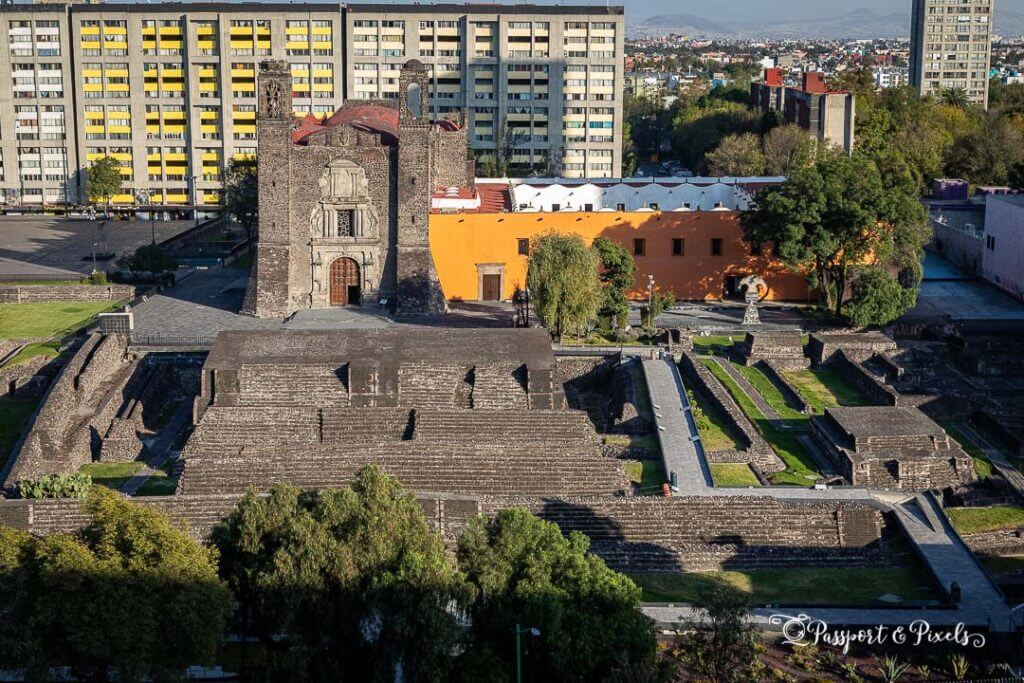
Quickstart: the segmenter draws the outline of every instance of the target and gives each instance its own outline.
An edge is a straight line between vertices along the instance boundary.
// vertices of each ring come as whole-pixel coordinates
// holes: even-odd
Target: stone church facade
[[[291,101],[291,74],[285,61],[272,60],[261,63],[258,116],[259,223],[255,259],[242,311],[260,318],[283,318],[299,310],[337,306],[378,306],[381,302],[400,315],[426,315],[444,312],[445,303],[430,250],[428,227],[432,193],[436,187],[473,186],[474,168],[467,160],[466,128],[449,121],[431,122],[427,103],[430,84],[428,69],[413,59],[400,70],[400,100],[347,104],[325,121],[293,119]]]

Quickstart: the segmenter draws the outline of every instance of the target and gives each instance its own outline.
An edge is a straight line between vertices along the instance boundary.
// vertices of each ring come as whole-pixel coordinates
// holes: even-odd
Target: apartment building
[[[987,107],[988,101],[988,79],[991,57],[992,24],[995,0],[914,0],[912,10],[910,69],[910,83],[922,95],[938,95],[947,89],[962,89],[967,93],[969,100]]]
[[[256,152],[256,78],[259,62],[270,58],[287,60],[292,70],[294,114],[322,116],[332,114],[348,99],[385,99],[397,96],[399,65],[416,58],[431,69],[430,105],[435,113],[466,117],[471,145],[485,164],[499,149],[510,157],[509,173],[532,171],[574,177],[612,177],[621,174],[623,8],[619,7],[404,5],[347,5],[324,3],[216,3],[161,2],[141,4],[0,4],[0,203],[36,205],[84,201],[82,169],[94,160],[109,155],[121,161],[125,190],[112,199],[117,204],[215,207],[220,204],[223,172],[232,159],[252,159]]]
[[[415,4],[351,4],[345,10],[347,38],[347,98],[352,99],[394,98],[398,92],[398,69],[404,61],[414,57],[432,69],[431,108],[437,114],[465,114],[469,132],[469,142],[483,165],[500,153],[510,158],[510,174],[534,172],[567,177],[617,177],[621,170],[624,16],[622,7],[584,6]]]
[[[10,204],[53,204],[73,201],[77,193],[75,176],[79,163],[74,144],[75,118],[68,17],[66,7],[58,5],[18,6],[0,6],[0,154],[0,201]]]
[[[801,83],[799,87],[785,85],[781,68],[764,69],[762,82],[751,82],[750,107],[763,114],[777,113],[785,123],[798,125],[804,130],[831,145],[839,146],[852,153],[855,141],[856,99],[850,92],[829,90],[823,72],[806,72],[801,75]]]

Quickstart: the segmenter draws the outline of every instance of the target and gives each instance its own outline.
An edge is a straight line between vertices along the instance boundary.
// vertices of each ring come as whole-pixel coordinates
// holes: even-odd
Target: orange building
[[[675,211],[638,210],[544,211],[500,212],[484,197],[480,208],[470,211],[434,213],[430,216],[430,244],[440,282],[448,300],[510,300],[516,287],[525,287],[529,242],[548,232],[579,235],[588,243],[601,236],[611,239],[633,255],[636,265],[636,279],[629,295],[637,300],[646,297],[648,275],[654,275],[656,291],[672,291],[679,300],[715,300],[743,296],[736,287],[739,280],[749,275],[760,275],[768,284],[767,300],[808,301],[811,297],[805,277],[788,272],[778,260],[755,252],[744,239],[738,211],[724,209]],[[483,185],[478,185],[478,192],[487,192]]]

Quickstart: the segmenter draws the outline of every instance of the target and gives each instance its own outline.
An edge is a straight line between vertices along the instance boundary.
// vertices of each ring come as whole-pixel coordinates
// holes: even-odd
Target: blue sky
[[[711,20],[746,19],[772,19],[790,16],[797,18],[809,18],[838,16],[859,8],[871,9],[881,13],[910,12],[911,0],[729,0],[725,2],[711,2],[707,0],[618,0],[625,4],[631,19],[639,20],[656,14],[667,13],[692,14]],[[996,13],[1003,9],[1024,14],[1024,0],[996,0]]]

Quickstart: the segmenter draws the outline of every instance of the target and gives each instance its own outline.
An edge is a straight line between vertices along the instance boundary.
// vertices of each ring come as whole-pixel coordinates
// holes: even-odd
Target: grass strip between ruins
[[[788,424],[799,425],[806,427],[809,419],[807,415],[791,407],[786,401],[778,387],[757,367],[749,366],[733,363],[733,367],[747,380],[761,396]]]
[[[689,390],[689,398],[694,409],[694,416],[705,451],[742,450],[742,441],[719,407],[710,400],[704,392],[694,387]]]
[[[1024,527],[1024,507],[1012,506],[994,506],[990,507],[972,507],[946,508],[946,512],[955,529],[962,534],[968,534]]]
[[[42,342],[36,342],[25,345],[18,353],[2,366],[5,368],[10,368],[27,362],[37,357],[54,358],[59,355],[59,347],[60,343],[57,341],[46,341]]]
[[[726,371],[710,358],[700,360],[727,389],[741,409],[784,462],[787,470],[770,475],[771,483],[777,485],[791,485],[808,486],[820,476],[813,458],[797,439],[795,433],[776,429]]]
[[[26,424],[38,405],[39,401],[35,399],[4,399],[0,404],[0,468],[3,467],[11,450],[23,431]]]
[[[156,473],[148,478],[139,488],[135,493],[136,496],[155,496],[174,495],[177,484],[177,478],[170,476],[171,467],[173,462],[169,460],[158,469]]]
[[[908,566],[859,568],[815,568],[805,567],[785,569],[696,573],[640,573],[629,575],[643,591],[643,602],[662,603],[668,602],[690,603],[715,585],[727,585],[747,594],[751,605],[809,605],[891,606],[895,603],[882,597],[897,596],[905,603],[941,600],[925,568],[911,562]]]
[[[119,302],[101,301],[86,301],[84,302],[52,302],[5,304],[0,304],[0,339],[19,339],[60,337],[88,325],[98,314],[112,309],[118,306]]]
[[[637,485],[641,495],[661,495],[663,484],[667,481],[663,464],[660,458],[655,460],[626,461],[624,465],[625,471],[631,482]]]
[[[696,336],[691,338],[694,351],[700,354],[709,354],[719,347],[725,348],[730,347],[742,337],[718,335],[718,336],[713,335],[704,337]]]
[[[987,478],[993,475],[994,469],[992,464],[986,453],[978,447],[952,423],[943,421],[939,423],[950,437],[954,440],[972,457],[975,471],[979,479]]]
[[[115,490],[120,490],[123,485],[142,468],[143,463],[135,461],[129,462],[119,462],[91,463],[80,466],[79,472],[90,476],[94,484],[106,487]]]
[[[731,487],[735,488],[760,487],[761,483],[748,464],[744,463],[709,463],[709,467],[715,487]]]
[[[822,415],[827,407],[855,407],[872,405],[871,401],[855,386],[849,383],[839,372],[825,368],[782,371],[790,382],[800,393],[802,397],[815,412]]]

